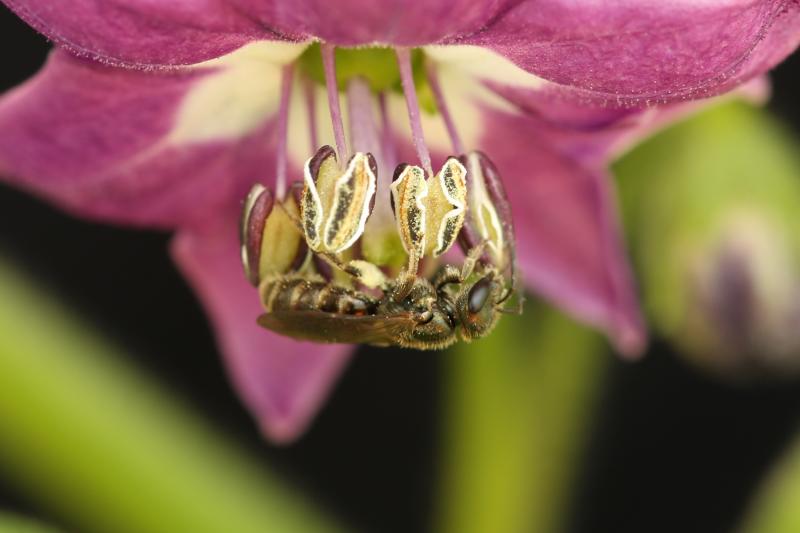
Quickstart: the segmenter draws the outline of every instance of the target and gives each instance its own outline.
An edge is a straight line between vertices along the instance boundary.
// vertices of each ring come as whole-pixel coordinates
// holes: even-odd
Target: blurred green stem
[[[5,513],[0,510],[0,533],[57,533],[58,530],[42,523],[28,518],[12,514]]]
[[[738,530],[742,533],[795,533],[800,531],[800,435],[786,454],[775,466],[767,482],[758,493],[742,527]]]
[[[145,532],[317,532],[337,530],[322,515],[284,487],[254,459],[247,456],[125,362],[118,350],[96,336],[0,261],[0,467],[0,471],[32,500],[50,509],[72,527],[82,531]]]
[[[440,514],[434,531],[438,533],[554,533],[562,528],[568,493],[585,432],[586,422],[604,367],[603,344],[599,337],[543,305],[528,301],[524,317],[505,317],[492,335],[486,339],[454,349],[447,357],[449,382],[446,393],[443,462],[445,468]]]

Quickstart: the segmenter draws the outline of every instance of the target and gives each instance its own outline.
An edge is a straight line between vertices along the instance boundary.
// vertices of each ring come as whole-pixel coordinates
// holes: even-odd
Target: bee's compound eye
[[[467,299],[468,311],[472,314],[479,313],[483,308],[491,292],[491,281],[488,277],[484,277],[473,285],[468,294],[468,301]]]

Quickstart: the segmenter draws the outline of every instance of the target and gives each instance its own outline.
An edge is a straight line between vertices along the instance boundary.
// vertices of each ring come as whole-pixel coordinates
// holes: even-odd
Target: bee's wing
[[[398,345],[398,338],[404,338],[416,324],[410,313],[386,316],[360,316],[344,315],[319,311],[276,311],[263,314],[258,318],[258,323],[265,328],[296,339],[327,343],[365,344],[384,345]]]

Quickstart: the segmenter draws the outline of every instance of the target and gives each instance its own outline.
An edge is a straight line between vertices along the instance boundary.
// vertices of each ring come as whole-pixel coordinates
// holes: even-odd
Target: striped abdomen
[[[269,280],[265,280],[261,287],[262,304],[267,312],[280,311],[320,311],[357,316],[375,314],[377,307],[377,302],[372,298],[362,293],[341,287],[322,281],[312,281],[302,278],[276,278]]]

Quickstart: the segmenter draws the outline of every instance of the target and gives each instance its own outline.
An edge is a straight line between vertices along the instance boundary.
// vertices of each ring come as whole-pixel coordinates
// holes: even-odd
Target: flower
[[[58,45],[40,74],[0,99],[0,176],[79,215],[116,223],[176,230],[172,254],[209,313],[235,385],[268,437],[281,442],[295,438],[306,426],[349,357],[349,346],[300,344],[259,329],[254,322],[260,303],[241,272],[235,227],[241,200],[254,181],[284,184],[322,140],[335,139],[340,154],[348,150],[335,84],[333,47],[368,47],[339,55],[339,80],[348,85],[346,70],[365,76],[386,111],[376,135],[369,124],[351,127],[350,143],[381,144],[380,176],[391,176],[391,164],[409,160],[428,169],[452,151],[482,149],[504,175],[514,209],[520,262],[527,284],[577,316],[606,330],[622,352],[637,353],[644,343],[644,330],[624,253],[605,167],[608,160],[637,135],[673,114],[678,101],[720,94],[764,72],[796,48],[800,35],[799,0],[624,0],[612,3],[593,0],[339,0],[189,0],[168,3],[151,0],[3,0],[11,9]],[[314,80],[314,70],[327,70],[327,88]],[[366,108],[348,87],[344,96],[360,110]],[[663,111],[643,108],[652,104],[668,105]]]

